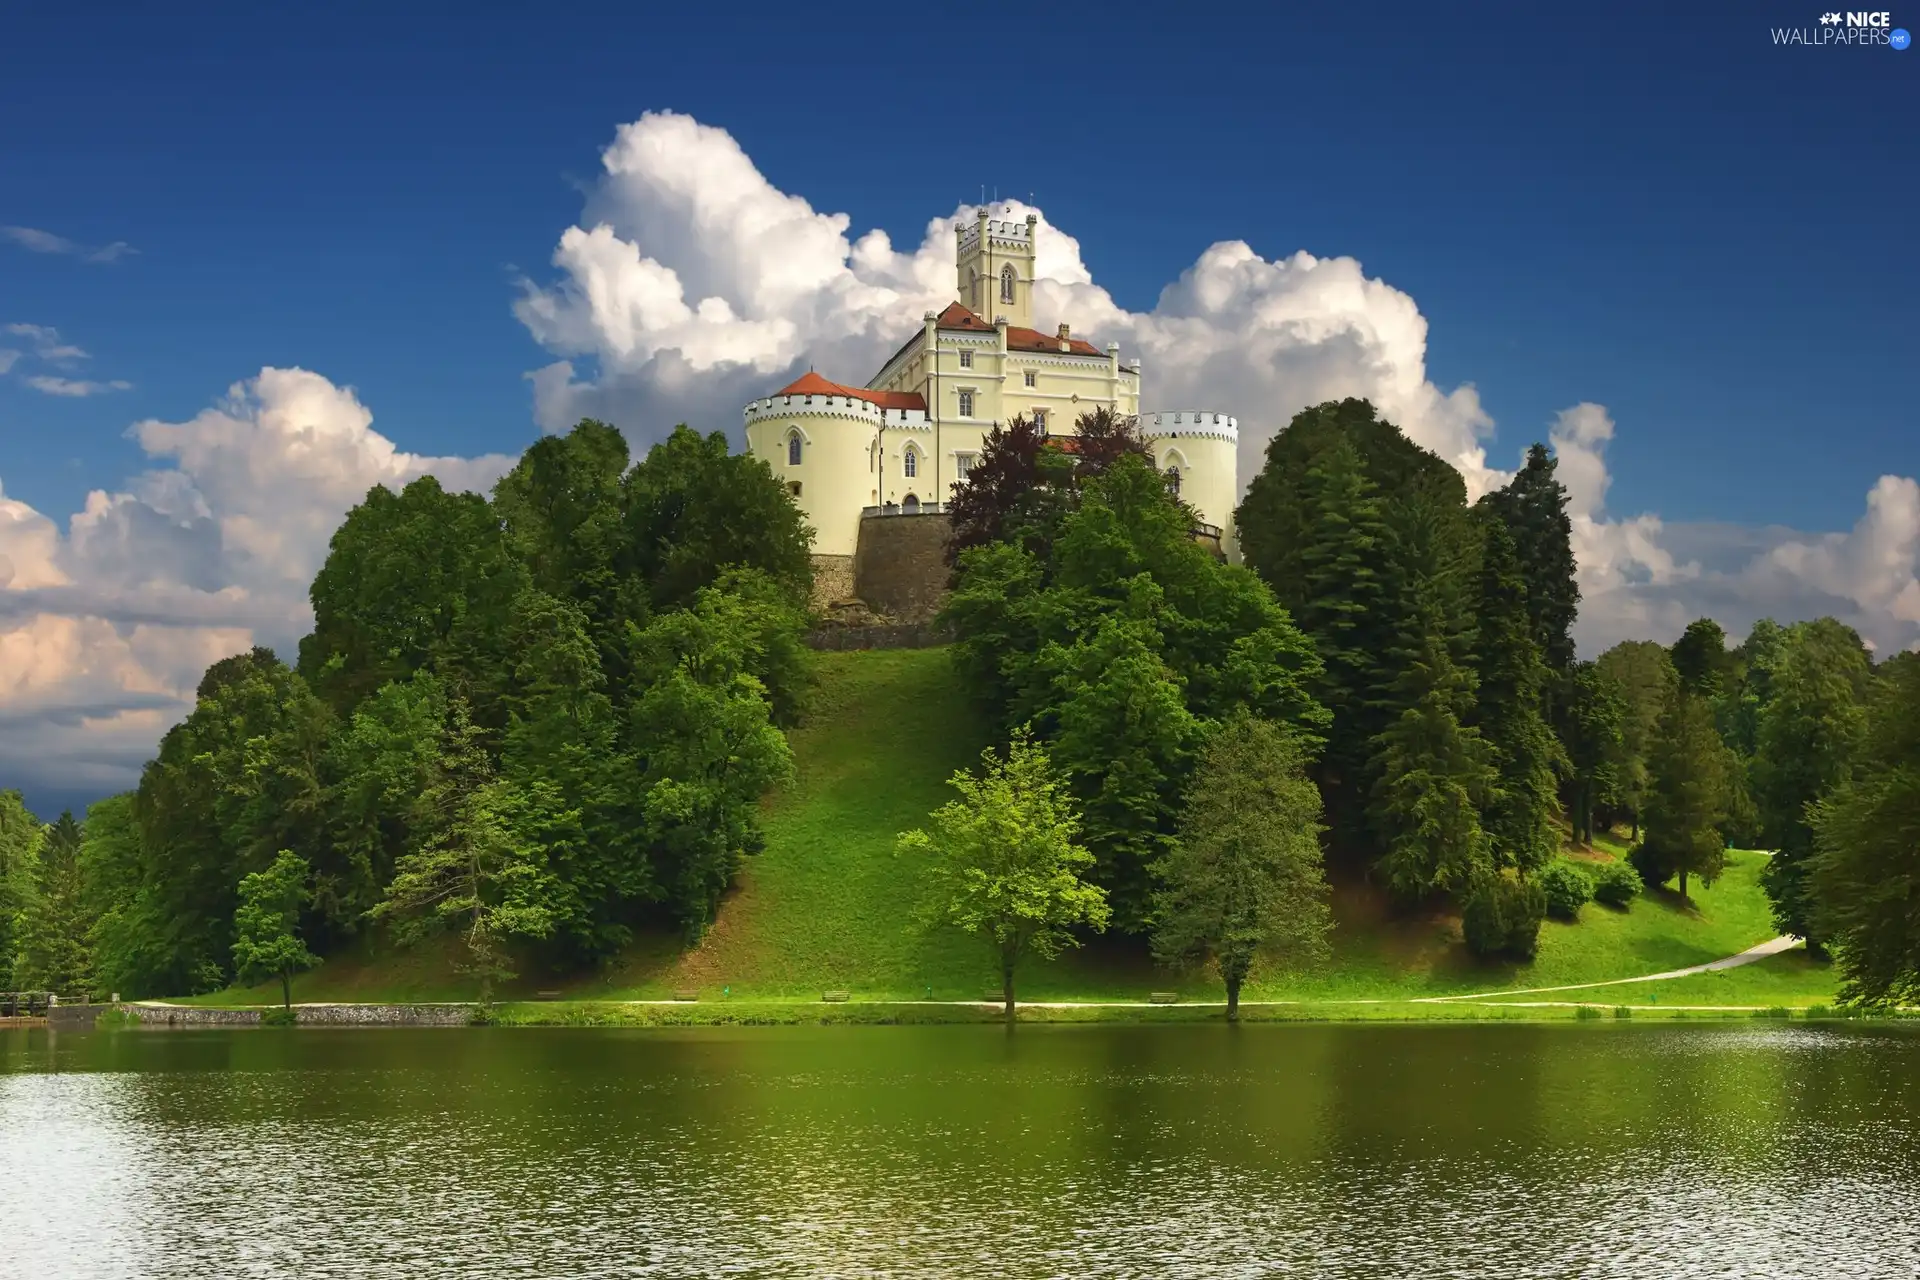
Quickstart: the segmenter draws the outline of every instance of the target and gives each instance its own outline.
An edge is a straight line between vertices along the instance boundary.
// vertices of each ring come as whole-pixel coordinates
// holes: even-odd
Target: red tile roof
[[[938,316],[936,324],[943,329],[990,333],[996,327],[956,301],[950,305]],[[1056,336],[1050,336],[1028,328],[1008,326],[1008,346],[1010,350],[1061,353],[1061,340]],[[1068,348],[1072,353],[1097,356],[1105,354],[1090,343],[1077,339],[1069,339]]]
[[[950,304],[937,318],[936,323],[939,328],[953,330],[962,330],[980,332],[992,332],[996,327],[957,301]]]
[[[853,387],[835,383],[814,372],[810,371],[774,395],[835,395],[864,400],[882,409],[909,409],[926,411],[925,399],[918,393],[884,391]]]
[[[1055,336],[1046,335],[1031,329],[1009,326],[1007,333],[1007,342],[1009,350],[1062,353],[1062,340]],[[1105,354],[1091,344],[1079,339],[1067,339],[1066,346],[1072,353],[1097,356]]]

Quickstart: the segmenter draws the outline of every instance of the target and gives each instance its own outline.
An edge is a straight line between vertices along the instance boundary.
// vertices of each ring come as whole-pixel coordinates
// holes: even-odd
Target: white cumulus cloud
[[[855,234],[848,215],[822,212],[769,182],[729,133],[673,112],[651,113],[618,129],[578,224],[561,234],[549,282],[523,281],[515,313],[556,360],[531,374],[539,424],[556,431],[587,415],[617,422],[643,447],[680,421],[737,435],[741,405],[813,365],[840,381],[861,381],[909,336],[922,313],[953,300],[953,229],[966,208],[929,220],[918,243],[898,248],[878,229]],[[1427,321],[1410,295],[1366,273],[1355,258],[1302,252],[1266,260],[1242,240],[1212,244],[1141,313],[1121,308],[1087,270],[1077,241],[1038,210],[1016,200],[995,206],[1011,218],[1038,217],[1035,307],[1040,328],[1068,321],[1078,333],[1143,359],[1147,405],[1233,410],[1242,421],[1241,482],[1258,471],[1266,444],[1300,407],[1344,395],[1368,397],[1417,441],[1460,467],[1475,495],[1507,478],[1486,452],[1493,425],[1472,385],[1442,389],[1426,375]],[[1611,515],[1605,454],[1615,427],[1603,406],[1582,403],[1563,411],[1547,431],[1569,489],[1585,603],[1579,637],[1586,652],[1625,637],[1673,638],[1691,618],[1709,613],[1737,634],[1768,613],[1786,619],[1833,612],[1886,650],[1917,642],[1913,480],[1888,475],[1875,487],[1859,526],[1841,535],[1664,521],[1655,514]]]
[[[98,792],[129,785],[211,661],[261,642],[287,653],[311,622],[305,591],[343,514],[375,483],[398,485],[430,472],[452,488],[488,489],[511,459],[426,457],[403,451],[352,391],[308,370],[267,368],[186,422],[142,421],[130,429],[152,466],[58,520],[0,492],[0,784]],[[665,112],[620,127],[578,224],[560,233],[548,279],[521,281],[513,311],[553,360],[530,373],[539,425],[556,431],[587,415],[619,423],[641,449],[682,420],[738,438],[741,406],[812,365],[840,380],[864,379],[953,293],[953,228],[966,209],[928,219],[917,243],[904,246],[772,186],[727,132]],[[1301,407],[1334,397],[1368,396],[1415,439],[1461,468],[1476,493],[1505,479],[1487,455],[1494,426],[1472,386],[1437,387],[1426,373],[1427,322],[1413,298],[1343,257],[1303,252],[1268,260],[1239,240],[1206,246],[1146,311],[1127,311],[1091,276],[1074,237],[1017,201],[1008,215],[1040,220],[1036,324],[1061,323],[1144,362],[1148,405],[1232,410],[1242,420],[1241,480],[1258,470],[1266,442]],[[1617,428],[1604,406],[1581,403],[1545,425],[1568,489],[1584,601],[1578,637],[1587,654],[1625,637],[1671,640],[1694,616],[1712,616],[1737,635],[1763,615],[1788,621],[1830,612],[1855,626],[1884,653],[1920,642],[1920,485],[1894,474],[1877,482],[1854,529],[1835,533],[1691,522],[1614,511],[1606,455]],[[58,365],[86,357],[46,325],[6,326],[35,359]],[[1516,459],[1529,434],[1503,448]]]
[[[155,465],[114,491],[94,490],[65,526],[0,491],[0,784],[56,791],[109,790],[131,785],[163,732],[190,708],[193,689],[209,663],[258,643],[292,657],[295,642],[312,625],[306,591],[343,516],[375,483],[397,487],[430,472],[452,488],[486,490],[511,463],[506,457],[438,458],[405,453],[372,427],[372,414],[354,393],[309,370],[267,368],[186,422],[142,421],[129,430]]]
[[[551,283],[524,282],[515,312],[537,340],[561,360],[532,374],[538,422],[555,431],[586,415],[616,421],[643,446],[681,421],[737,434],[741,406],[812,365],[844,382],[864,380],[915,330],[923,313],[954,300],[954,229],[966,208],[929,220],[918,245],[897,249],[882,230],[853,235],[848,215],[824,213],[769,183],[728,132],[664,111],[622,126],[603,156],[604,174],[588,196],[582,222],[561,234]],[[1493,427],[1472,386],[1441,390],[1425,374],[1426,321],[1410,296],[1366,274],[1356,259],[1299,253],[1269,262],[1240,241],[1216,243],[1162,293],[1151,312],[1128,312],[1093,280],[1074,238],[1050,223],[1043,210],[1012,200],[995,216],[1038,217],[1036,325],[1072,324],[1077,332],[1143,360],[1149,405],[1234,410],[1242,422],[1241,475],[1256,471],[1268,440],[1300,406],[1341,395],[1368,396],[1417,440],[1461,467],[1477,490],[1500,477],[1488,467],[1483,441]]]

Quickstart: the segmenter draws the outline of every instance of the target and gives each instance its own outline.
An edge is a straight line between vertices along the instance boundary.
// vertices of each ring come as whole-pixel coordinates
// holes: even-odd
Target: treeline
[[[1775,849],[1765,877],[1782,927],[1837,955],[1861,1001],[1914,995],[1920,947],[1920,656],[1876,664],[1858,636],[1833,620],[1759,625],[1737,646],[1703,620],[1671,647],[1632,641],[1582,663],[1570,639],[1579,604],[1565,491],[1539,445],[1509,484],[1470,503],[1460,474],[1356,399],[1306,409],[1274,438],[1237,514],[1245,565],[1228,565],[1194,539],[1195,515],[1157,471],[1137,424],[1100,411],[1064,442],[1019,419],[994,432],[952,506],[952,659],[1009,746],[905,847],[936,855],[942,919],[994,937],[1012,999],[1011,954],[1065,945],[1100,927],[1150,939],[1163,960],[1212,959],[1234,992],[1262,947],[1311,957],[1327,932],[1327,872],[1372,879],[1405,904],[1456,909],[1474,951],[1530,956],[1546,913],[1572,918],[1589,895],[1625,907],[1637,888],[1625,869],[1568,863],[1561,848],[1623,826],[1639,878],[1655,889],[1715,879],[1731,843]],[[432,479],[372,492],[343,522],[311,590],[315,624],[292,665],[262,648],[215,663],[134,791],[43,828],[14,797],[0,799],[0,962],[24,986],[175,994],[288,975],[378,929],[399,942],[453,932],[483,990],[519,957],[556,971],[606,961],[642,929],[701,933],[744,858],[760,848],[756,802],[791,766],[784,734],[804,705],[810,531],[766,465],[683,428],[634,465],[615,429],[588,421],[532,447],[489,496],[445,493]]]
[[[616,429],[590,421],[530,448],[490,496],[448,493],[428,477],[395,492],[378,486],[347,516],[311,589],[315,623],[292,666],[264,648],[221,660],[205,673],[193,712],[166,735],[135,792],[93,805],[82,832],[67,818],[43,834],[15,800],[0,809],[0,949],[28,985],[141,993],[199,992],[279,972],[272,956],[330,955],[384,920],[403,938],[453,931],[481,982],[506,974],[509,950],[561,969],[610,958],[642,927],[701,933],[743,858],[758,849],[757,800],[791,765],[782,727],[794,722],[807,677],[801,638],[810,583],[809,530],[766,466],[682,427],[634,466]]]
[[[1575,773],[1555,720],[1575,720],[1571,628],[1578,602],[1564,493],[1542,448],[1508,487],[1469,506],[1460,474],[1356,400],[1306,410],[1275,438],[1238,514],[1246,567],[1224,565],[1193,541],[1194,516],[1154,471],[1145,446],[1124,426],[1089,417],[1069,454],[1018,423],[991,439],[958,506],[956,589],[949,606],[961,664],[1007,730],[1031,725],[1082,804],[1093,881],[1108,891],[1116,927],[1149,933],[1165,889],[1154,868],[1171,868],[1184,801],[1204,747],[1236,715],[1281,726],[1320,789],[1330,860],[1374,877],[1408,903],[1450,898],[1487,927],[1469,930],[1480,950],[1530,952],[1546,903],[1533,875],[1558,853],[1558,788]]]
[[[1875,1004],[1914,998],[1920,988],[1920,837],[1920,654],[1903,653],[1877,665],[1858,633],[1830,617],[1785,626],[1764,619],[1736,646],[1712,620],[1697,620],[1669,649],[1650,642],[1625,642],[1602,654],[1590,671],[1594,713],[1589,722],[1600,763],[1589,790],[1594,807],[1635,831],[1632,861],[1650,883],[1718,875],[1726,846],[1756,846],[1772,852],[1762,876],[1779,930],[1804,938],[1813,954],[1838,953],[1848,998]]]

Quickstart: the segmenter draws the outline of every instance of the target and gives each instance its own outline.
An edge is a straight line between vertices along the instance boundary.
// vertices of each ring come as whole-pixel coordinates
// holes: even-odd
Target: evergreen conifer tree
[[[1548,675],[1529,610],[1529,588],[1512,536],[1503,521],[1483,520],[1485,534],[1478,585],[1478,698],[1477,725],[1489,748],[1496,773],[1484,819],[1496,864],[1529,871],[1544,864],[1555,852],[1559,841],[1551,820],[1557,805],[1557,774],[1566,758],[1542,714],[1542,694]]]

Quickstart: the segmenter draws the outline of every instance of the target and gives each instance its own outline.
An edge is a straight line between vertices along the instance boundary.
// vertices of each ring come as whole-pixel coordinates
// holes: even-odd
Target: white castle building
[[[938,313],[928,311],[918,329],[863,386],[837,383],[813,372],[744,409],[747,447],[785,481],[815,533],[816,562],[854,557],[863,518],[938,512],[978,457],[992,427],[1024,413],[1053,436],[1072,436],[1079,416],[1102,407],[1139,419],[1157,463],[1230,554],[1237,483],[1237,421],[1227,413],[1192,409],[1141,411],[1141,366],[1123,359],[1117,344],[1102,348],[1073,335],[1067,323],[1048,335],[1031,327],[1036,218],[999,220],[980,209],[973,224],[956,228],[956,301]]]

